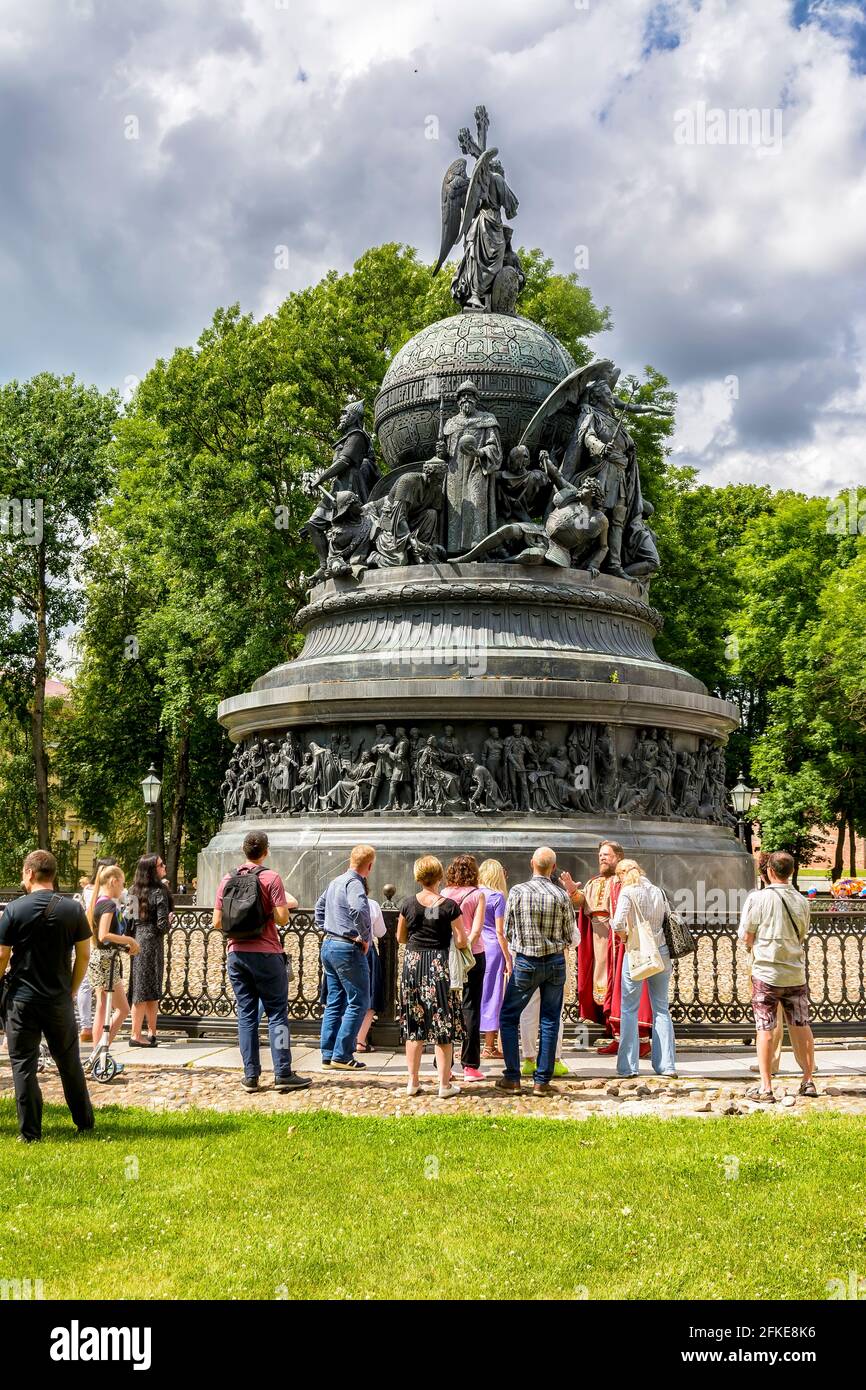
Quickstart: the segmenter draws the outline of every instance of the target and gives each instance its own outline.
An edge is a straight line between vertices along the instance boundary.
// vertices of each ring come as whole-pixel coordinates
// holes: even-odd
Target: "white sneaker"
[[[455,1085],[439,1086],[438,1095],[440,1099],[448,1099],[453,1098],[459,1095],[461,1091],[460,1087]]]
[[[414,1097],[423,1092],[423,1088],[420,1084],[414,1085],[411,1081],[407,1083],[406,1090],[407,1096]]]

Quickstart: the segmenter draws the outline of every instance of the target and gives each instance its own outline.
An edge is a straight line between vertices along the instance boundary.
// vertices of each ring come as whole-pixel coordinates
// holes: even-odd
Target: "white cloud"
[[[438,185],[477,100],[486,102],[509,177],[521,200],[515,235],[522,244],[541,246],[568,270],[577,244],[589,246],[588,284],[613,311],[615,327],[597,346],[631,371],[650,361],[669,376],[682,401],[675,455],[715,482],[751,477],[818,490],[863,476],[860,449],[864,388],[862,346],[866,333],[866,78],[852,57],[864,34],[859,6],[811,3],[811,21],[794,27],[789,0],[618,0],[579,8],[565,0],[508,0],[473,6],[454,0],[421,5],[349,0],[186,0],[184,5],[85,0],[51,8],[11,0],[0,45],[0,187],[4,189],[0,289],[7,312],[0,374],[24,376],[46,367],[116,384],[199,333],[216,305],[234,300],[259,314],[333,266],[344,270],[368,246],[388,239],[410,242],[432,260],[438,245]],[[676,112],[703,109],[782,111],[782,148],[676,143]],[[440,121],[440,140],[425,140],[424,121],[434,114]],[[139,117],[140,139],[124,139],[124,117]],[[289,247],[289,270],[273,267],[278,244]],[[732,401],[725,380],[737,377],[740,397]]]

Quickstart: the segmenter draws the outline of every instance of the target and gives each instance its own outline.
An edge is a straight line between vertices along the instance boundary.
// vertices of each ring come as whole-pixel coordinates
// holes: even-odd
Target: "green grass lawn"
[[[405,1298],[826,1298],[828,1279],[866,1272],[866,1125],[856,1117],[829,1115],[774,1120],[764,1116],[710,1121],[594,1118],[584,1121],[447,1118],[347,1118],[328,1112],[271,1116],[152,1112],[114,1107],[98,1111],[98,1138],[74,1139],[66,1112],[46,1106],[44,1142],[36,1147],[16,1144],[12,1101],[0,1101],[0,1279],[42,1279],[45,1298],[93,1298],[100,1290],[120,1298]]]

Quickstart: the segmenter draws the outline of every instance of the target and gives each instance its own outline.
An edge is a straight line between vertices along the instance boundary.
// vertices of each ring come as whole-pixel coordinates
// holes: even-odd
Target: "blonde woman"
[[[666,905],[662,890],[650,882],[637,862],[623,857],[617,864],[615,872],[620,884],[620,892],[610,927],[619,937],[626,938],[630,926],[635,927],[640,916],[646,920],[652,931],[664,965],[663,971],[646,979],[653,1016],[651,1054],[652,1068],[658,1075],[676,1077],[675,1037],[669,1006],[669,988],[672,965],[665,939],[663,927]],[[617,1074],[623,1077],[637,1077],[639,1064],[638,1009],[644,982],[631,980],[627,950],[623,956],[621,991],[622,1002],[619,1046],[617,1057]]]
[[[397,941],[405,946],[400,988],[399,1008],[401,1039],[405,1044],[408,1074],[407,1094],[414,1097],[421,1092],[419,1073],[425,1044],[434,1043],[439,1083],[438,1092],[440,1099],[449,1099],[460,1094],[460,1088],[450,1083],[453,1045],[463,1037],[460,994],[451,990],[449,952],[452,939],[461,950],[469,944],[463,924],[460,904],[443,896],[439,890],[444,874],[443,865],[433,856],[424,856],[415,861],[413,874],[420,891],[404,903],[398,920]]]
[[[485,914],[482,934],[486,953],[486,964],[481,1001],[480,1027],[484,1035],[483,1060],[502,1059],[503,1054],[497,1046],[500,1012],[506,981],[512,970],[512,959],[504,934],[504,922],[507,893],[507,877],[503,865],[495,859],[486,859],[478,870],[478,882],[485,890],[486,897]]]
[[[127,950],[131,957],[139,953],[138,943],[131,937],[123,935],[120,930],[119,909],[125,881],[122,869],[117,864],[104,866],[98,873],[88,908],[87,915],[92,935],[92,949],[89,971],[90,980],[97,997],[93,1021],[94,1052],[98,1049],[105,1023],[111,964],[111,948],[117,946]],[[113,1009],[109,1035],[109,1047],[130,1011],[119,958],[115,961],[112,994]]]

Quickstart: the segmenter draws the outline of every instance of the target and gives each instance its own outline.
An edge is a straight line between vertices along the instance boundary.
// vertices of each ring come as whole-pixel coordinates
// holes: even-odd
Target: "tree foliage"
[[[13,381],[0,388],[0,609],[5,634],[0,645],[0,694],[9,717],[29,729],[30,764],[34,782],[33,825],[39,844],[48,849],[51,841],[50,760],[46,737],[46,684],[63,635],[81,616],[85,602],[80,580],[92,517],[98,503],[111,485],[111,468],[108,448],[117,412],[116,396],[45,372],[24,383]]]

